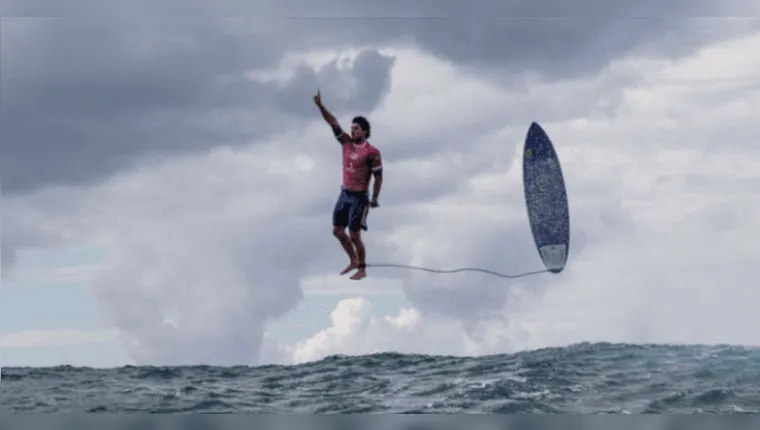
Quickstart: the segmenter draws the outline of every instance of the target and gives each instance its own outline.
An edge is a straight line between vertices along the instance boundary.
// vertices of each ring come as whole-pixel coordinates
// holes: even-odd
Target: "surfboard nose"
[[[534,121],[530,125],[527,131],[526,140],[540,140],[547,139],[548,141],[548,136],[545,131],[538,123]]]

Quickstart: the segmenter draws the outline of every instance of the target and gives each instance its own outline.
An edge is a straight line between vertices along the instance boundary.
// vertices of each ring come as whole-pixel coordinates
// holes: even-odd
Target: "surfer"
[[[361,235],[361,230],[367,230],[367,216],[369,208],[378,207],[378,198],[382,184],[382,168],[381,151],[367,141],[371,133],[370,122],[363,116],[353,117],[350,135],[343,131],[336,119],[322,104],[320,92],[318,90],[313,98],[324,119],[332,128],[334,135],[342,147],[343,180],[340,193],[333,211],[333,234],[339,241],[349,258],[349,265],[339,274],[344,275],[356,269],[356,273],[349,278],[358,281],[366,276],[366,251]],[[374,175],[372,198],[368,196],[369,182]]]

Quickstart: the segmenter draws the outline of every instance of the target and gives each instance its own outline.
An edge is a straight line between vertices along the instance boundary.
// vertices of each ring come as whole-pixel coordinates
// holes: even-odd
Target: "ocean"
[[[585,343],[564,347],[480,357],[451,357],[384,353],[362,356],[331,356],[319,361],[294,366],[226,367],[199,366],[173,367],[131,366],[109,369],[67,367],[37,368],[3,368],[0,383],[0,411],[14,413],[84,412],[99,413],[501,413],[595,413],[599,414],[684,413],[757,413],[760,409],[760,349],[734,346],[687,346]]]

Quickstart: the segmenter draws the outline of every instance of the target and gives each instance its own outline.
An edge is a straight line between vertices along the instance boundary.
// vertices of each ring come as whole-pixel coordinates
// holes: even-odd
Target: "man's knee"
[[[337,238],[342,240],[348,237],[347,233],[346,235],[345,227],[337,226],[333,226],[333,229],[332,234]]]

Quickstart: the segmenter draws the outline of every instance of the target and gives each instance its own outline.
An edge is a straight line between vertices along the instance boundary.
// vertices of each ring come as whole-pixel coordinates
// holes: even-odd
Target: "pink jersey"
[[[380,150],[366,141],[360,144],[348,143],[342,144],[343,166],[343,188],[353,191],[368,191],[370,179],[372,172],[382,167]]]

